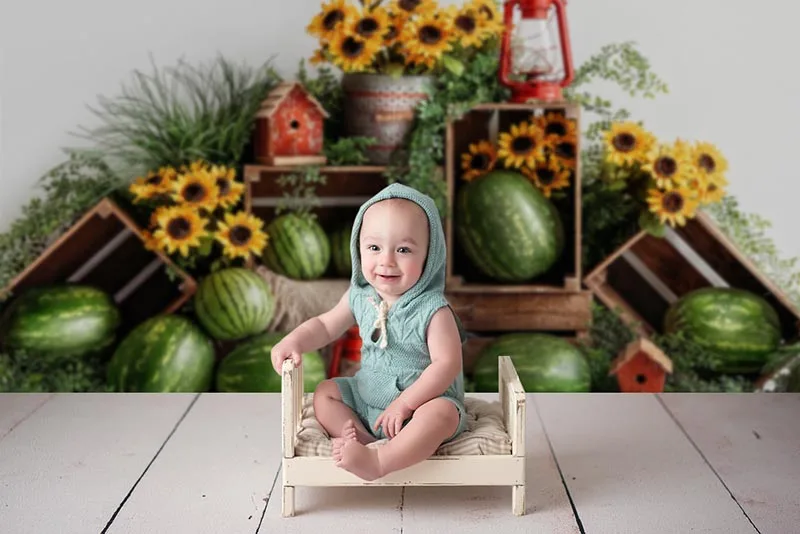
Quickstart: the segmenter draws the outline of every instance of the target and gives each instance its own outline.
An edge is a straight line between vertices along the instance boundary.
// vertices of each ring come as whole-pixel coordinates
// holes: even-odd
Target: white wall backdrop
[[[217,53],[256,65],[275,55],[275,64],[283,76],[294,75],[299,59],[310,57],[315,44],[304,28],[319,7],[319,0],[225,0],[138,0],[134,2],[109,2],[105,0],[75,0],[43,3],[2,0],[0,20],[0,232],[18,215],[23,204],[35,194],[35,182],[45,171],[62,160],[61,147],[81,143],[68,134],[80,125],[92,126],[94,118],[85,106],[97,103],[97,95],[114,96],[135,68],[150,72],[149,53],[159,65],[173,65],[180,56],[194,62],[213,58]],[[800,49],[800,37],[792,37],[800,10],[794,2],[771,2],[757,8],[755,3],[718,0],[569,0],[568,10],[575,62],[579,64],[605,44],[633,40],[651,61],[656,72],[669,84],[670,93],[651,101],[630,99],[612,91],[604,94],[625,105],[657,135],[666,139],[677,137],[714,142],[729,159],[731,190],[746,211],[768,216],[774,225],[773,236],[784,256],[800,256],[800,242],[796,230],[800,193],[800,179],[793,157],[798,154],[796,126],[800,123],[800,80],[791,51]]]

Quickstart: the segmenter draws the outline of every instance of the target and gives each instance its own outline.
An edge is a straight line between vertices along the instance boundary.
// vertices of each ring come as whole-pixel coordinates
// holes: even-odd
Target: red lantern
[[[574,75],[565,9],[566,0],[507,0],[504,9],[504,18],[505,30],[503,35],[499,71],[500,82],[512,91],[511,102],[525,102],[532,99],[536,100],[551,101],[563,99],[562,89],[570,84]],[[520,11],[520,20],[515,24],[513,20],[516,5]],[[557,31],[551,21],[556,19]]]

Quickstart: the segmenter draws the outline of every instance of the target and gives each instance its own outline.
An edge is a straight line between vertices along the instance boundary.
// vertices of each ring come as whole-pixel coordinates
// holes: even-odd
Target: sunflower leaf
[[[639,225],[641,229],[654,236],[659,238],[664,237],[666,232],[665,225],[659,221],[659,220],[651,211],[642,211],[639,217]]]
[[[453,57],[449,55],[444,55],[442,58],[442,62],[445,68],[456,76],[461,76],[464,72],[465,68],[464,63]]]

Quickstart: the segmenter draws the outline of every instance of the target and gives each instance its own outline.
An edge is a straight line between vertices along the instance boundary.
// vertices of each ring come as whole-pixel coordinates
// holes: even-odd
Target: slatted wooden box
[[[797,338],[800,313],[787,296],[748,259],[715,224],[707,214],[700,212],[697,217],[687,222],[686,226],[674,230],[668,227],[665,238],[657,238],[643,231],[631,238],[586,276],[584,282],[599,300],[611,309],[618,309],[621,318],[635,329],[639,335],[647,336],[663,331],[662,325],[665,314],[670,304],[682,296],[694,290],[711,286],[723,287],[727,286],[750,291],[765,298],[777,310],[782,326],[784,339],[791,340]]]
[[[446,278],[448,290],[455,292],[551,292],[555,290],[578,291],[581,287],[581,196],[580,135],[576,141],[576,166],[569,187],[560,191],[567,191],[566,200],[560,200],[556,204],[560,211],[565,233],[564,251],[559,261],[546,273],[523,284],[504,284],[487,277],[474,268],[460,246],[454,225],[456,201],[460,188],[467,184],[462,178],[461,156],[469,151],[469,145],[484,140],[489,140],[496,146],[499,132],[508,131],[511,125],[552,112],[560,113],[576,122],[577,131],[580,131],[580,106],[569,102],[549,103],[487,103],[476,105],[460,118],[446,123],[446,168],[448,211],[450,215],[446,221],[445,231],[448,244],[448,257]]]
[[[94,286],[110,294],[120,308],[123,318],[123,330],[132,327],[144,320],[160,313],[171,313],[179,309],[196,291],[196,281],[180,269],[164,253],[149,251],[145,247],[140,228],[125,212],[109,199],[103,199],[54,242],[32,263],[0,292],[0,298],[13,297],[31,288],[55,284],[70,283]],[[168,268],[177,274],[177,280],[171,279],[167,273]]]

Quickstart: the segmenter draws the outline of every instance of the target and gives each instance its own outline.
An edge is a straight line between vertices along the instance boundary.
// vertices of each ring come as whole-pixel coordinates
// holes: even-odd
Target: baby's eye
[[[378,251],[379,249],[380,248],[376,245],[367,245],[367,250],[374,251]]]
[[[407,247],[399,247],[398,250],[398,252],[405,254],[409,253],[412,251]]]

